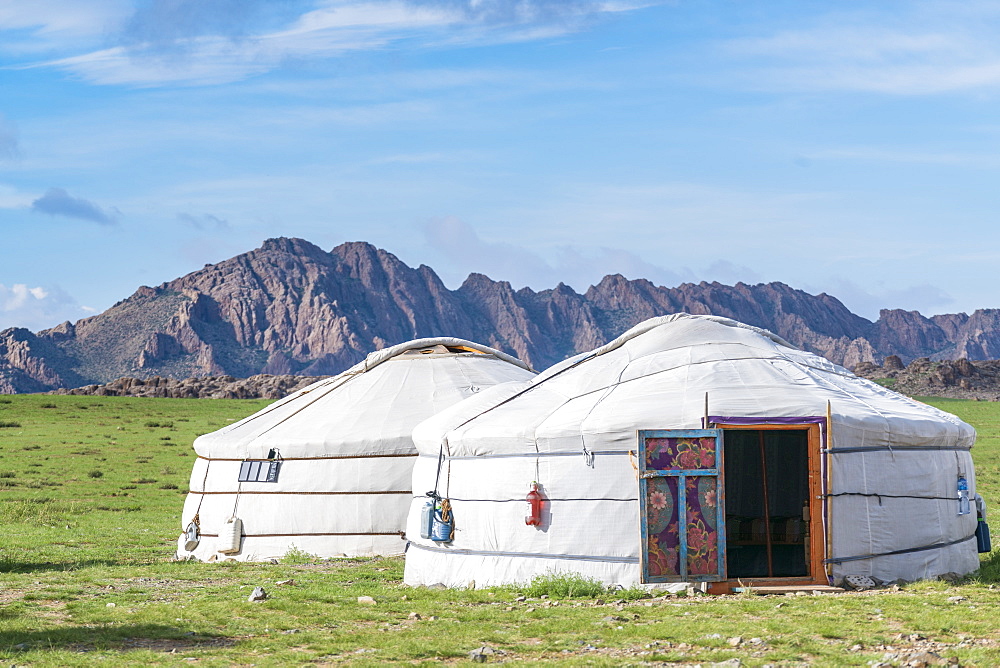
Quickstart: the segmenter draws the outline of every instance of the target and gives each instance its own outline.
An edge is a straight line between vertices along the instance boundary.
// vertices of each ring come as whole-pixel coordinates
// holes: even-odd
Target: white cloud
[[[12,54],[32,55],[72,48],[80,48],[104,36],[108,31],[116,28],[128,16],[131,3],[126,0],[88,0],[84,3],[77,0],[32,0],[28,2],[0,2],[0,32],[5,36],[0,42],[0,52]]]
[[[240,80],[300,60],[334,58],[355,51],[379,49],[404,41],[419,48],[437,48],[445,45],[489,43],[543,39],[580,29],[593,17],[640,7],[634,3],[558,2],[523,1],[518,3],[432,2],[330,0],[317,9],[302,14],[284,28],[255,34],[228,35],[223,29],[207,34],[205,25],[217,27],[218,16],[189,27],[186,33],[175,24],[165,28],[166,35],[151,34],[145,42],[135,42],[136,34],[126,34],[127,44],[20,66],[62,69],[95,84],[154,86],[175,82],[204,85]],[[517,7],[520,11],[486,11],[490,8]]]
[[[863,287],[855,282],[846,278],[834,277],[824,284],[822,289],[816,286],[804,286],[800,288],[815,294],[825,292],[835,297],[853,312],[872,321],[877,320],[881,309],[901,309],[918,311],[926,317],[936,314],[955,312],[956,299],[942,288],[927,283],[915,285],[893,287],[880,283],[867,287]]]
[[[722,45],[722,51],[739,60],[738,76],[743,85],[764,90],[839,91],[871,92],[896,95],[927,95],[1000,86],[1000,47],[995,38],[998,22],[996,11],[987,4],[944,2],[898,3],[891,11],[874,7],[857,11],[835,11],[819,17],[806,24],[780,30],[768,35],[755,35],[729,40]]]
[[[13,187],[5,184],[0,184],[0,209],[20,209],[30,207],[32,202],[39,196],[33,194],[24,193]]]
[[[10,327],[22,327],[35,331],[51,327],[66,320],[74,321],[90,314],[88,310],[78,305],[72,297],[56,285],[45,287],[39,286],[31,287],[19,282],[8,287],[0,282],[0,330]]]
[[[559,283],[567,284],[581,293],[608,274],[621,274],[630,279],[645,278],[658,285],[673,286],[685,281],[694,280],[694,274],[685,268],[671,270],[648,263],[636,254],[623,249],[603,246],[561,245],[550,249],[550,258],[539,252],[511,242],[483,240],[472,226],[454,216],[428,220],[423,229],[426,241],[445,260],[445,265],[440,265],[443,279],[454,287],[470,272],[482,273],[497,281],[509,281],[515,288],[529,286],[536,291],[555,287]]]

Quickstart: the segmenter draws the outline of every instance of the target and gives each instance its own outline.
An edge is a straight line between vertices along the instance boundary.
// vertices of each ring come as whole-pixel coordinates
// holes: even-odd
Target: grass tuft
[[[19,428],[22,426],[21,423],[14,421],[0,421],[0,428]]]
[[[600,581],[575,573],[554,571],[534,577],[524,591],[527,596],[536,597],[547,595],[554,598],[596,598],[607,594],[608,590]]]
[[[297,565],[302,565],[316,562],[318,558],[317,556],[304,551],[292,544],[280,560],[282,564]]]

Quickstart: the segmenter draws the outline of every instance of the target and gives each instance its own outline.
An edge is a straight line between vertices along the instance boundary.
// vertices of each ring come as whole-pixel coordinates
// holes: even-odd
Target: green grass
[[[1000,598],[1000,555],[993,553],[977,575],[958,585],[930,581],[871,593],[810,596],[645,597],[637,590],[610,592],[580,575],[551,573],[523,586],[470,591],[404,588],[402,558],[324,561],[293,549],[277,564],[172,562],[193,456],[189,445],[197,435],[217,429],[262,408],[268,402],[19,395],[0,399],[0,421],[20,424],[0,433],[0,665],[63,666],[143,665],[268,666],[468,663],[468,652],[485,644],[503,652],[490,661],[610,666],[662,662],[707,664],[737,657],[746,665],[863,665],[884,660],[898,666],[907,654],[926,649],[969,665],[1000,665],[1000,637],[995,620]],[[997,508],[1000,475],[1000,403],[925,399],[970,421],[980,431],[975,455],[980,492]],[[270,598],[253,604],[246,599],[255,586],[264,586]],[[376,605],[359,603],[359,596],[372,596]]]

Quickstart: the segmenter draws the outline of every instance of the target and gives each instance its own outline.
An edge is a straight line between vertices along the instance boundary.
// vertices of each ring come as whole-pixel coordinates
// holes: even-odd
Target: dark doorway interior
[[[726,529],[727,533],[727,569],[729,578],[756,578],[809,576],[809,536],[808,431],[804,429],[726,429],[724,440]]]

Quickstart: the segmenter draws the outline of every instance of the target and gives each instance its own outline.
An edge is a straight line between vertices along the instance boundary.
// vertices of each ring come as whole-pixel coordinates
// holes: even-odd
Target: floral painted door
[[[723,497],[722,462],[723,452],[722,429],[700,429],[696,430],[639,430],[639,491],[642,547],[641,552],[642,581],[648,583],[680,581],[719,581],[725,579],[725,514]]]

